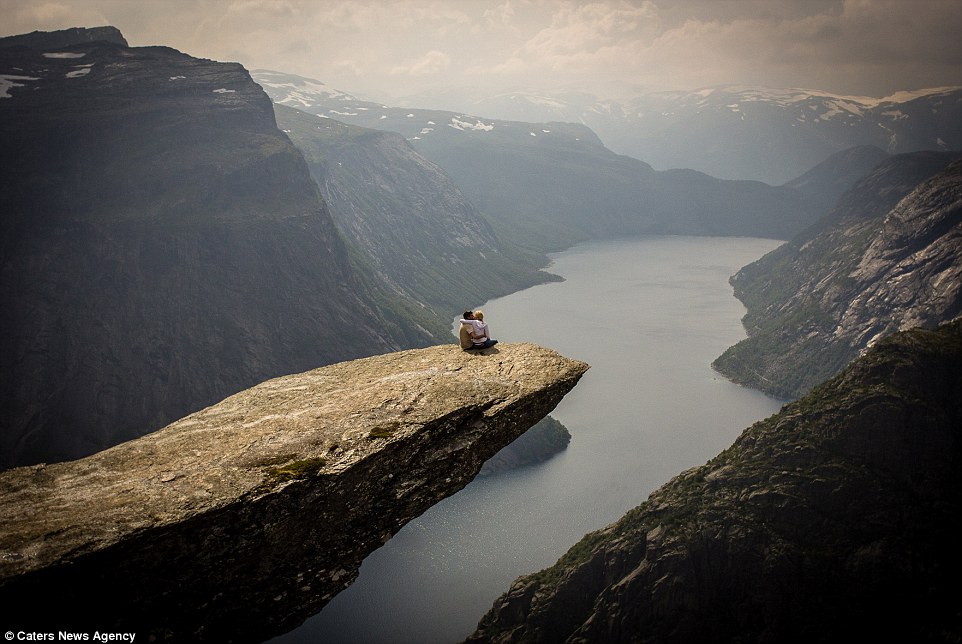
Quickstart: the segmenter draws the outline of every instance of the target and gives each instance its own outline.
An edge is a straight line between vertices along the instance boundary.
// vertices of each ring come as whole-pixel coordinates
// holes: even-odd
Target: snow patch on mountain
[[[486,124],[477,118],[475,123],[469,123],[471,122],[461,120],[457,117],[452,117],[448,126],[458,130],[491,131],[495,128],[494,123]]]
[[[951,93],[960,90],[959,86],[945,86],[943,87],[924,89],[913,91],[901,91],[879,100],[879,104],[886,103],[903,103],[929,96]]]
[[[532,104],[552,109],[562,109],[567,107],[567,103],[561,99],[542,95],[534,94],[511,93],[498,95],[492,98],[498,99],[505,98],[514,101],[525,101]]]
[[[656,169],[689,168],[727,179],[752,179],[778,185],[802,173],[831,154],[854,145],[874,145],[891,153],[929,148],[958,149],[962,126],[953,125],[962,107],[962,88],[944,87],[896,93],[882,98],[842,94],[804,88],[775,89],[745,85],[712,86],[686,91],[645,92],[610,100],[572,89],[553,91],[530,89],[458,99],[462,105],[440,117],[429,95],[403,98],[392,108],[329,89],[323,83],[290,75],[256,71],[251,74],[264,87],[274,102],[299,107],[312,113],[329,112],[330,116],[363,126],[393,129],[406,137],[445,137],[457,132],[489,132],[496,129],[503,136],[543,136],[550,128],[566,137],[564,128],[548,126],[554,123],[582,124],[595,132],[602,143],[615,152],[644,160]],[[427,117],[432,116],[440,125],[435,129]],[[521,122],[532,127],[513,127]]]
[[[317,80],[268,70],[252,70],[251,77],[262,87],[274,90],[273,94],[282,96],[273,100],[277,103],[292,106],[312,107],[320,102],[335,100],[342,102],[356,102],[358,99],[351,95],[332,88]]]
[[[13,98],[9,91],[13,87],[25,87],[24,83],[19,83],[14,81],[34,81],[39,80],[39,77],[35,77],[16,75],[0,75],[0,98]]]

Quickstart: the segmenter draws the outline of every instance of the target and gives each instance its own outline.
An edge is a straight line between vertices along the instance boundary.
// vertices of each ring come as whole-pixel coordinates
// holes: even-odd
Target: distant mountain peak
[[[919,98],[947,94],[962,90],[962,86],[942,86],[944,87],[929,88],[910,91],[900,91],[886,97],[879,99],[879,104],[890,103],[905,103]]]
[[[23,46],[35,49],[61,48],[79,44],[102,41],[126,47],[130,46],[118,28],[111,26],[102,26],[93,28],[79,27],[47,32],[35,31],[30,33],[0,38],[0,47],[8,47]]]
[[[776,185],[794,179],[837,152],[860,145],[873,145],[891,154],[925,150],[958,150],[959,146],[962,87],[934,87],[896,92],[882,97],[856,95],[805,87],[772,88],[758,85],[728,84],[696,88],[656,91],[640,90],[615,98],[604,99],[579,91],[520,88],[485,96],[462,97],[463,109],[492,118],[530,122],[561,121],[580,123],[594,130],[606,146],[616,152],[643,160],[657,169],[690,168],[724,179],[753,179]]]

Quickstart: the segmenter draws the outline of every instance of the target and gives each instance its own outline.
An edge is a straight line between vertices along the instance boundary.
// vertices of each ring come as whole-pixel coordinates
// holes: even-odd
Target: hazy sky
[[[0,35],[78,26],[115,25],[133,46],[164,44],[196,56],[310,76],[346,92],[401,96],[444,87],[467,87],[493,91],[517,87],[540,88],[582,87],[611,98],[624,88],[683,89],[730,83],[809,88],[880,97],[897,91],[962,83],[962,0],[603,0],[595,2],[556,0],[369,0],[0,0]]]

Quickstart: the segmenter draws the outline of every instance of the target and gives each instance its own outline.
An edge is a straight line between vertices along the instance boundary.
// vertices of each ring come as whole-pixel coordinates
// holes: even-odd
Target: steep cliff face
[[[577,123],[529,123],[492,119],[439,110],[396,108],[357,100],[303,77],[259,71],[254,76],[276,102],[358,126],[401,133],[423,157],[440,167],[506,239],[539,251],[556,250],[582,240],[644,234],[758,235],[788,239],[815,221],[819,216],[796,190],[749,181],[722,181],[696,171],[657,172],[646,162],[612,153],[589,128]]]
[[[28,39],[31,46],[0,39],[0,74],[10,81],[0,102],[0,189],[5,197],[0,222],[0,317],[3,347],[0,363],[0,467],[79,457],[144,433],[267,378],[393,348],[428,344],[430,335],[394,306],[393,298],[353,262],[317,192],[302,156],[276,126],[271,102],[240,65],[200,60],[163,47],[132,48],[103,40],[63,46],[64,33]]]
[[[742,270],[731,279],[737,295],[748,308],[744,321],[749,337],[720,356],[712,366],[733,379],[781,397],[795,398],[832,375],[884,334],[916,326],[933,326],[956,318],[962,311],[959,276],[962,266],[962,164],[945,166],[959,158],[958,152],[899,155],[884,162],[840,199],[832,213],[805,233]]]
[[[887,338],[838,376],[772,417],[747,429],[731,447],[703,466],[681,473],[616,523],[586,537],[549,569],[520,579],[494,604],[469,642],[667,642],[958,641],[962,629],[955,589],[962,566],[956,531],[962,495],[962,320],[933,331],[917,329]]]
[[[151,434],[78,461],[13,469],[0,475],[0,598],[5,608],[5,628],[48,631],[66,627],[135,630],[140,636],[179,641],[259,641],[297,625],[355,579],[362,559],[410,520],[471,481],[488,458],[550,412],[589,367],[532,344],[501,344],[479,356],[467,353],[452,344],[341,363],[262,383]]]
[[[436,312],[440,333],[449,333],[452,312],[552,278],[538,269],[549,261],[544,256],[524,253],[495,236],[493,229],[442,170],[421,156],[399,134],[352,126],[280,105],[275,106],[278,124],[302,152],[342,237],[372,261],[379,278],[407,301],[420,303]]]

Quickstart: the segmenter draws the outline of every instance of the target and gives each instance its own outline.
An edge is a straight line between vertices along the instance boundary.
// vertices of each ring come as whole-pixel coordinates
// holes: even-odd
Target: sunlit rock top
[[[476,475],[484,461],[547,414],[576,383],[589,366],[532,344],[502,344],[479,355],[452,345],[407,351],[341,363],[267,381],[150,434],[78,461],[13,469],[0,474],[0,601],[26,605],[41,598],[68,624],[98,618],[112,625],[231,640],[237,632],[265,637],[297,624],[355,578],[362,558],[430,505],[462,488]],[[88,598],[90,588],[98,588],[96,601]]]

